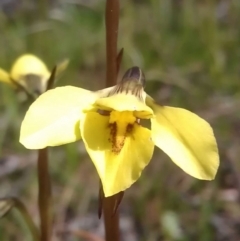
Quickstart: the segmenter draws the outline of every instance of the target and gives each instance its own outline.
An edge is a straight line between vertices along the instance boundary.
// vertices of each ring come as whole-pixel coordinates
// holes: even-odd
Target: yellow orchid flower
[[[28,149],[39,149],[49,146],[56,146],[76,141],[82,139],[100,177],[106,198],[128,188],[140,177],[141,173],[152,157],[155,145],[164,151],[172,160],[176,164],[187,173],[196,178],[210,180],[214,178],[219,165],[219,159],[216,141],[211,127],[207,122],[195,114],[185,109],[157,105],[152,98],[145,93],[143,88],[144,76],[139,67],[133,67],[126,72],[121,83],[115,86],[94,92],[73,86],[60,87],[48,91],[40,96],[30,107],[22,123],[20,137],[20,142]],[[141,126],[141,119],[151,119],[151,130]]]
[[[34,55],[30,54],[24,54],[19,57],[13,64],[10,73],[0,68],[0,81],[8,84],[15,88],[19,86],[19,85],[23,87],[33,93],[38,95],[44,92],[46,89],[47,82],[51,74],[44,62],[40,59]],[[65,60],[57,66],[57,71],[56,76],[66,68],[68,64],[68,60]]]

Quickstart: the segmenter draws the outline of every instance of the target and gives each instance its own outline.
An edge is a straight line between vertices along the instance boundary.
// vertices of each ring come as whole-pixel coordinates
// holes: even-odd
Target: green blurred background
[[[240,0],[234,0],[121,0],[121,8],[119,38],[119,49],[124,46],[124,54],[120,78],[127,68],[137,65],[142,68],[145,73],[147,81],[146,91],[163,104],[186,108],[197,113],[211,123],[218,141],[221,158],[221,164],[216,179],[211,182],[197,180],[189,176],[171,162],[169,158],[159,150],[155,150],[154,156],[150,164],[144,171],[139,181],[126,191],[120,207],[122,241],[190,241],[194,240],[211,241],[240,240],[240,166],[239,162],[240,146],[240,97]],[[70,58],[70,64],[58,82],[59,86],[72,85],[95,90],[104,87],[105,73],[105,27],[104,22],[105,0],[76,0],[48,1],[14,0],[4,1],[0,0],[0,67],[9,71],[14,60],[21,54],[29,52],[37,55],[51,68],[58,62],[66,58]],[[104,230],[102,220],[98,220],[97,214],[98,204],[98,177],[82,143],[80,142],[50,149],[50,168],[53,186],[54,234],[53,240],[88,240],[80,233],[76,234],[76,230],[87,231],[100,237],[104,237]],[[27,150],[18,142],[20,125],[29,104],[21,102],[22,97],[8,86],[0,83],[0,197],[17,196],[26,204],[35,222],[38,223],[37,198],[36,152]],[[17,212],[12,212],[0,220],[0,240],[14,241],[31,240],[28,229]]]

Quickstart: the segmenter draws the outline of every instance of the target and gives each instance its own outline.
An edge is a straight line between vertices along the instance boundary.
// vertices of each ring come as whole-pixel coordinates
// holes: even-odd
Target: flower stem
[[[108,197],[103,199],[103,211],[104,215],[105,231],[105,240],[108,241],[118,241],[120,240],[119,223],[119,214],[117,209],[115,215],[114,212],[115,202],[116,198],[114,194],[114,196]]]
[[[109,87],[115,85],[117,80],[117,75],[119,68],[121,60],[122,54],[122,50],[118,57],[117,48],[118,29],[119,21],[119,0],[106,0],[106,13],[105,17],[106,29],[106,87]],[[116,199],[118,198],[118,194],[113,196],[105,198],[104,195],[100,196],[101,200],[104,217],[106,241],[120,241],[119,232],[119,216],[118,211],[116,207]]]
[[[45,148],[38,151],[38,178],[39,190],[38,203],[39,207],[40,223],[40,240],[43,241],[50,241],[51,234],[52,228],[52,217],[50,208],[51,200],[51,185],[49,173],[48,168],[48,152],[47,148]]]
[[[46,148],[38,150],[38,180],[39,188],[38,201],[40,220],[40,241],[50,241],[52,229],[52,223],[51,202],[51,184],[48,166],[48,150],[49,149]],[[56,66],[55,66],[52,71],[49,79],[47,84],[46,91],[52,89],[54,85],[56,70]]]
[[[106,87],[108,87],[112,86],[116,84],[117,76],[117,42],[118,35],[119,15],[119,0],[106,0],[106,13],[105,17],[106,29]]]
[[[118,241],[120,240],[119,223],[119,217],[118,210],[119,204],[120,204],[124,194],[124,192],[117,193],[117,194],[110,197],[104,197],[104,194],[102,185],[100,183],[99,196],[99,208],[98,212],[99,218],[100,218],[102,214],[102,209],[104,213],[104,217],[105,231],[106,241],[114,240]]]

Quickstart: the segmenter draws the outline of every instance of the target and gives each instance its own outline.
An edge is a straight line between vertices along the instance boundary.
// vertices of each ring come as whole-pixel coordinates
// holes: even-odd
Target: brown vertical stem
[[[117,40],[118,36],[119,14],[119,0],[106,0],[106,13],[105,17],[106,29],[106,87],[112,86],[116,84],[117,78],[117,71],[118,67],[117,60]],[[119,214],[116,208],[116,202],[117,194],[111,197],[105,198],[103,194],[102,199],[102,207],[104,216],[105,230],[106,241],[120,241],[119,232]]]
[[[119,223],[119,218],[118,207],[123,197],[124,193],[124,192],[117,193],[117,194],[110,197],[104,197],[104,193],[103,190],[102,185],[100,185],[99,196],[99,208],[100,206],[99,213],[98,212],[100,218],[101,216],[101,210],[103,210],[104,216],[105,231],[106,241],[118,241],[120,240]]]
[[[119,0],[106,0],[106,13],[105,17],[106,29],[106,87],[110,86],[115,85],[117,78],[117,41],[118,35],[119,15]]]
[[[52,217],[50,208],[51,206],[51,185],[49,173],[48,168],[48,152],[47,148],[45,148],[38,151],[38,178],[39,190],[38,203],[39,207],[40,223],[40,241],[50,241],[52,225]]]
[[[119,214],[117,209],[115,214],[114,215],[115,200],[116,200],[115,196],[110,196],[112,197],[104,198],[103,201],[103,211],[104,215],[105,231],[105,237],[106,241],[118,241],[120,240],[119,223]]]
[[[39,188],[38,197],[38,201],[40,220],[40,241],[50,241],[52,232],[52,223],[51,202],[51,184],[48,163],[48,150],[49,149],[46,148],[38,150],[38,169],[37,167],[38,173],[38,182]],[[46,91],[52,89],[54,85],[56,70],[56,66],[55,66],[52,71],[49,79],[47,85]]]

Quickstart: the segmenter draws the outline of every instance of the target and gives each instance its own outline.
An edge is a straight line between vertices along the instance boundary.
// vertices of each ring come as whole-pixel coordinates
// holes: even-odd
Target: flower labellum
[[[215,177],[219,164],[219,158],[217,144],[211,127],[207,122],[195,114],[185,109],[158,105],[144,90],[145,77],[141,69],[137,67],[133,67],[126,72],[121,82],[115,86],[94,92],[80,88],[70,86],[54,88],[41,95],[30,107],[22,123],[20,137],[20,142],[28,149],[39,149],[49,146],[56,146],[76,141],[82,139],[89,155],[95,166],[102,183],[105,196],[110,196],[125,190],[131,186],[140,176],[143,170],[151,160],[155,145],[163,150],[175,164],[191,176],[200,179],[211,180]],[[141,125],[141,119],[149,119],[151,123],[151,129],[146,128]]]

